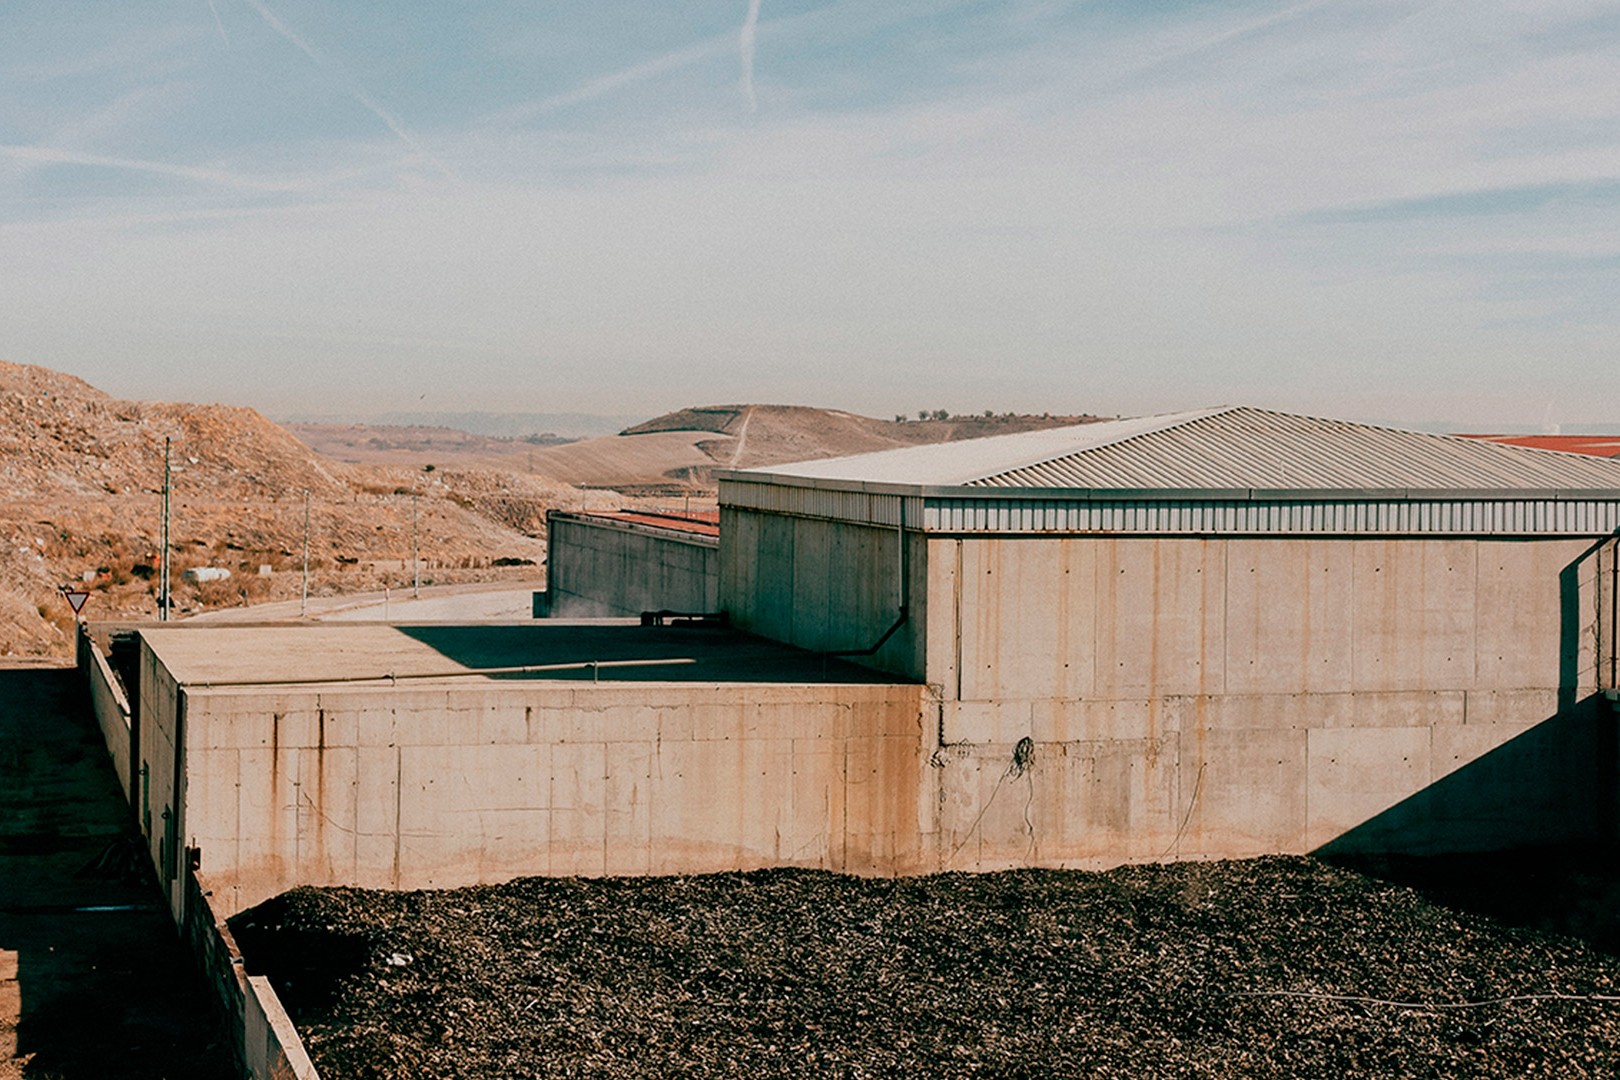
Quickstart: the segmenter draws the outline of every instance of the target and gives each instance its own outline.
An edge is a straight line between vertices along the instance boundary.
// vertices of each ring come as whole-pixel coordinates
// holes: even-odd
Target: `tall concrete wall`
[[[909,608],[907,620],[875,654],[855,658],[859,663],[907,678],[923,678],[925,628],[928,616],[927,540],[920,533],[906,532],[903,539],[898,530],[722,507],[720,602],[733,624],[752,633],[814,651],[841,651],[869,649],[896,622],[902,597]],[[900,587],[903,560],[907,587]]]
[[[936,539],[930,542],[928,677],[941,691],[940,852],[949,868],[1309,851],[1326,846],[1349,850],[1450,850],[1590,839],[1613,830],[1615,752],[1602,711],[1595,708],[1599,567],[1593,543],[1585,540],[1028,538]],[[1032,742],[1015,763],[1015,747],[1026,736]]]
[[[645,611],[713,612],[719,610],[719,562],[716,542],[709,537],[685,536],[558,515],[549,518],[547,588],[551,616],[581,618],[637,615]]]
[[[301,883],[408,889],[503,881],[517,876],[685,873],[786,865],[870,873],[908,872],[923,868],[924,772],[934,743],[933,708],[923,709],[920,686],[824,685],[605,684],[464,682],[451,686],[303,691],[187,690],[185,836],[197,848],[223,916]]]
[[[184,745],[184,694],[145,641],[140,645],[139,708],[140,716],[138,760],[133,763],[132,785],[137,818],[161,886],[177,919],[183,912],[185,878],[179,849],[184,846],[187,793],[185,764],[176,749]]]

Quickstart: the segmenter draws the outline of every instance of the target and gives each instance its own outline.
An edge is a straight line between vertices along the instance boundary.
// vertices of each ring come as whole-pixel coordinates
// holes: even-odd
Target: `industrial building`
[[[1245,408],[1220,408],[722,474],[721,600],[736,626],[811,650],[871,649],[870,664],[927,685],[939,711],[928,861],[937,867],[1079,864],[1183,856],[1227,856],[1333,848],[1425,852],[1606,839],[1615,831],[1613,720],[1599,694],[1616,686],[1616,531],[1620,529],[1620,462]]]
[[[294,885],[449,886],[528,874],[684,873],[780,864],[882,874],[1334,850],[1430,852],[1608,840],[1616,829],[1615,675],[1620,462],[1243,408],[1112,422],[722,474],[717,599],[735,629],[551,623],[485,627],[299,626],[142,628],[132,708],[102,711],[107,736],[179,915],[187,864],[198,864],[226,915]],[[612,579],[648,579],[622,552],[598,563]],[[569,587],[583,596],[605,586],[584,575]],[[688,606],[649,592],[647,607]],[[641,566],[668,565],[655,547]]]

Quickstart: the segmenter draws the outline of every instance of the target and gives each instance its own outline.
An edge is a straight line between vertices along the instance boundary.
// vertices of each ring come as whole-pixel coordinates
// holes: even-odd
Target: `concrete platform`
[[[142,635],[173,678],[183,686],[210,687],[477,678],[542,679],[596,682],[773,683],[894,683],[902,680],[842,660],[781,645],[732,630],[704,627],[644,627],[628,621],[595,620],[581,623],[429,624],[410,626],[377,623],[341,625],[289,623],[247,626],[159,624],[141,626]]]

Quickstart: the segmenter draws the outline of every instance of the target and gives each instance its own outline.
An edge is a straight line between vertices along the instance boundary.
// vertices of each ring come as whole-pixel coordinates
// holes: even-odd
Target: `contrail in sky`
[[[508,111],[503,117],[507,123],[523,122],[539,116],[598,99],[624,87],[646,81],[659,75],[723,55],[730,49],[730,39],[728,35],[717,37],[614,73],[591,80],[578,87]]]
[[[0,143],[0,156],[32,163],[65,164],[135,171],[168,176],[244,190],[270,192],[300,192],[310,190],[310,183],[298,181],[262,180],[220,170],[179,165],[169,163],[87,154],[53,148]]]
[[[214,0],[207,0],[209,8],[213,15],[214,20],[221,36],[227,46],[230,47],[230,40],[221,20]]]
[[[740,34],[741,79],[740,84],[750,112],[757,112],[757,101],[754,85],[754,65],[756,32],[761,0],[749,0],[747,13]]]
[[[259,0],[244,0],[270,28],[290,42],[320,67],[341,78],[356,101],[381,120],[389,130],[448,178],[456,179],[451,170],[431,155],[403,126],[399,121],[348,78],[335,64],[313,48],[282,22]]]

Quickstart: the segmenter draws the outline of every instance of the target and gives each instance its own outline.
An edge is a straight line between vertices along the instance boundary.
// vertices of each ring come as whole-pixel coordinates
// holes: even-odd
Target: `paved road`
[[[72,668],[0,668],[0,1080],[202,1080],[233,1075],[219,1024],[196,983],[149,869],[139,861],[122,796],[89,708],[83,678]]]
[[[410,589],[329,597],[311,597],[307,603],[307,617],[320,621],[344,621],[355,620],[404,622],[528,620],[532,617],[532,596],[541,585],[505,582],[422,587],[420,598],[413,598]],[[221,609],[193,616],[186,621],[219,622],[255,622],[300,618],[301,601],[293,600],[236,608]]]

